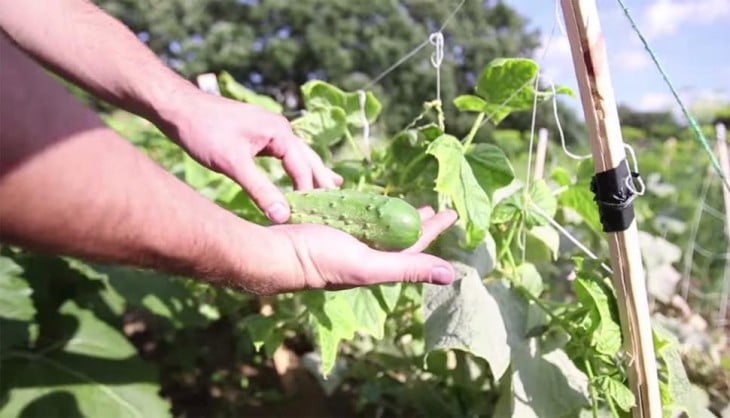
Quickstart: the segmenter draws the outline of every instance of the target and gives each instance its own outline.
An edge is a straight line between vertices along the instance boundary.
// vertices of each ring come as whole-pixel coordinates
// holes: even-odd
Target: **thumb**
[[[384,252],[374,251],[367,258],[367,265],[360,270],[359,278],[365,285],[401,282],[418,283],[426,283],[444,285],[450,284],[455,278],[455,272],[452,266],[446,261],[431,255],[422,253]]]
[[[268,219],[275,223],[284,223],[289,219],[290,213],[290,208],[284,195],[268,177],[263,171],[258,168],[253,160],[248,158],[242,158],[233,168],[232,177],[238,183],[248,192],[254,202],[265,214]]]

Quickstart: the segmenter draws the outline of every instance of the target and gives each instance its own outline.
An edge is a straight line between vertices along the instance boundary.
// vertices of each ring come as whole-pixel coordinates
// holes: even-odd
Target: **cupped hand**
[[[297,261],[294,270],[287,273],[286,282],[275,284],[279,291],[285,291],[309,289],[322,289],[335,290],[375,284],[400,282],[442,284],[450,284],[454,279],[454,270],[447,261],[423,252],[433,240],[456,221],[458,215],[450,209],[437,213],[429,207],[418,209],[422,219],[422,234],[418,241],[408,249],[398,252],[388,252],[374,250],[350,235],[336,229],[325,226],[309,224],[289,225],[277,225],[269,228],[284,235],[291,244]]]
[[[342,185],[343,178],[325,166],[319,156],[301,139],[295,135],[288,120],[280,114],[274,113],[257,106],[197,91],[188,91],[175,98],[181,105],[167,123],[162,124],[163,131],[185,149],[192,158],[212,170],[224,174],[241,185],[272,222],[281,224],[289,219],[290,208],[283,194],[255,164],[254,156],[272,156],[280,159],[286,172],[291,177],[295,190],[305,190],[316,188],[332,188]]]

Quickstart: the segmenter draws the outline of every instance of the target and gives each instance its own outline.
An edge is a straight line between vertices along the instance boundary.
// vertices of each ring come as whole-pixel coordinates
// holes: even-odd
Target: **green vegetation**
[[[428,35],[421,29],[446,17],[448,7],[442,2],[265,2],[251,8],[247,2],[105,1],[99,2],[148,37],[148,42],[163,58],[189,75],[214,69],[223,95],[280,112],[301,109],[292,120],[294,128],[345,180],[342,191],[329,192],[337,198],[359,192],[386,203],[385,214],[349,197],[335,211],[358,223],[391,216],[413,228],[405,209],[388,206],[396,197],[415,207],[454,208],[460,219],[427,250],[451,261],[459,275],[453,285],[391,284],[336,291],[312,291],[261,298],[158,273],[38,255],[10,247],[0,247],[0,417],[103,416],[364,416],[625,417],[635,401],[627,381],[627,367],[613,286],[600,265],[608,253],[590,188],[592,161],[571,161],[556,142],[549,145],[545,179],[525,179],[529,130],[524,127],[536,98],[543,114],[553,91],[533,88],[539,66],[527,56],[535,37],[522,33],[522,21],[504,5],[483,9],[480,2],[468,2],[454,24],[454,39],[462,41],[463,58],[443,69],[443,103],[433,100],[433,68],[416,59],[360,96],[358,91],[369,75],[379,72]],[[690,298],[694,312],[677,314],[675,282],[668,286],[665,279],[678,274],[708,164],[695,141],[670,115],[645,115],[624,107],[622,114],[648,190],[635,202],[655,323],[654,338],[667,417],[682,410],[690,417],[706,417],[727,407],[730,356],[720,336],[686,327],[715,313],[717,300]],[[107,123],[200,193],[244,219],[265,225],[267,220],[237,183],[201,167],[144,120],[113,110],[103,114]],[[721,285],[723,258],[696,256],[690,266],[694,294],[717,292]],[[705,217],[695,239],[701,248],[726,253],[721,219]],[[278,161],[264,156],[257,162],[289,197],[297,196]],[[602,258],[592,261],[559,234],[548,220],[556,220]],[[313,195],[294,207],[328,216],[330,197]],[[383,243],[406,247],[414,231],[399,229],[396,236],[382,235]],[[723,207],[717,180],[705,196],[709,207]],[[587,153],[584,141],[573,141],[574,153]],[[574,100],[568,88],[555,89],[564,100]]]

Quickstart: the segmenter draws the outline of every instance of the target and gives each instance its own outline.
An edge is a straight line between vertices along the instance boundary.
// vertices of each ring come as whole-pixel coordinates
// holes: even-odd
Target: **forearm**
[[[160,61],[128,28],[87,0],[28,1],[0,0],[0,28],[17,44],[32,56],[57,73],[83,87],[102,99],[149,119],[157,123],[165,114],[174,113],[175,95],[196,88]]]
[[[274,234],[265,228],[246,222],[205,199],[154,163],[113,131],[102,125],[94,113],[83,108],[61,87],[0,38],[0,50],[2,97],[0,103],[0,240],[40,251],[64,254],[102,261],[148,267],[236,285],[259,292],[271,279],[262,268],[286,264],[277,255],[277,250],[285,251]]]

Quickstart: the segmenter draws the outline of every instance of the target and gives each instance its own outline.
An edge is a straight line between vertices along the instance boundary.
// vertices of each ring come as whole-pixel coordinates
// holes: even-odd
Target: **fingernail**
[[[443,284],[441,285],[449,284],[453,281],[454,277],[453,273],[448,269],[444,267],[440,266],[432,269],[431,275],[431,279],[432,283],[437,284]]]
[[[267,209],[266,214],[268,218],[274,222],[278,223],[282,223],[287,221],[289,215],[286,206],[279,202],[273,204]]]

